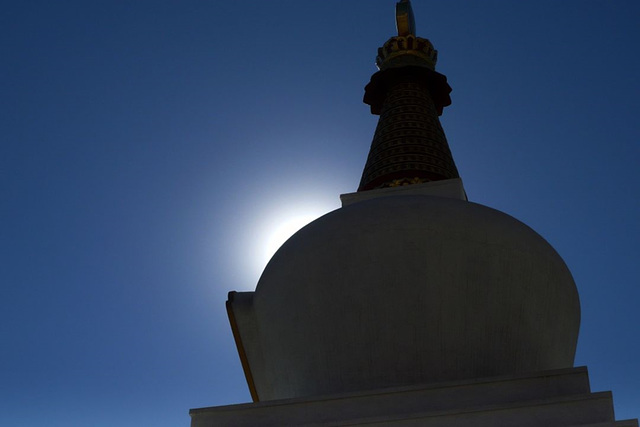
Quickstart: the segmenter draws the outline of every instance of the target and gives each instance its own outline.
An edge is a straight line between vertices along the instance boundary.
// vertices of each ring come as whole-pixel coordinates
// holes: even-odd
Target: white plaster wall
[[[573,278],[561,258],[547,242],[527,226],[505,214],[480,205],[455,199],[425,196],[394,196],[362,201],[331,212],[299,231],[274,255],[259,281],[252,303],[258,330],[258,342],[244,342],[249,361],[260,357],[262,367],[254,375],[260,400],[318,395],[405,385],[572,367],[579,326],[579,301]]]

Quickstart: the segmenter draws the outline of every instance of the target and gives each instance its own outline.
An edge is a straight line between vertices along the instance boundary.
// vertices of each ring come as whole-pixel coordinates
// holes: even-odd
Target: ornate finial
[[[396,23],[398,35],[388,40],[378,51],[378,55],[376,59],[377,66],[381,70],[406,66],[415,66],[424,67],[434,70],[437,59],[437,52],[433,47],[429,40],[415,36],[415,23],[413,11],[409,0],[400,0],[396,5]]]
[[[403,37],[416,34],[415,29],[415,23],[413,11],[409,0],[402,0],[396,4],[396,24],[397,28],[398,36]]]

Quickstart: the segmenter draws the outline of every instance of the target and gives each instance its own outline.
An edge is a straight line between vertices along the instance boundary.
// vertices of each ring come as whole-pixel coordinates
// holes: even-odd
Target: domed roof
[[[317,219],[290,238],[271,259],[258,283],[251,309],[256,326],[254,341],[245,343],[256,389],[261,400],[325,394],[413,384],[539,371],[573,366],[580,316],[578,294],[570,273],[560,256],[544,239],[523,223],[499,211],[466,201],[440,197],[409,195],[375,198],[346,206]]]

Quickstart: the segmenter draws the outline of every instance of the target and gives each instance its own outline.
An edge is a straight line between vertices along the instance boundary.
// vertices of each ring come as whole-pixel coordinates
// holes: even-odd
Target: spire
[[[430,41],[416,36],[413,11],[409,0],[402,0],[396,4],[396,22],[398,35],[389,39],[378,51],[376,63],[380,71],[374,74],[365,89],[364,102],[369,105],[372,113],[380,116],[358,191],[364,191],[376,188],[391,187],[459,177],[445,135],[438,118],[442,114],[443,108],[451,103],[449,95],[451,91],[445,76],[435,71],[437,53]]]

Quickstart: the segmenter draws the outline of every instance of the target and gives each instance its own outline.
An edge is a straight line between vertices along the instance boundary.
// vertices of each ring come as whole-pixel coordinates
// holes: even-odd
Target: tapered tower
[[[380,71],[374,74],[365,89],[364,102],[370,106],[372,113],[380,116],[360,183],[358,191],[458,178],[458,172],[438,117],[451,102],[449,95],[451,91],[445,76],[435,71],[437,52],[429,40],[416,36],[413,12],[409,1],[401,1],[396,8],[397,36],[390,39],[379,49],[376,61]]]

